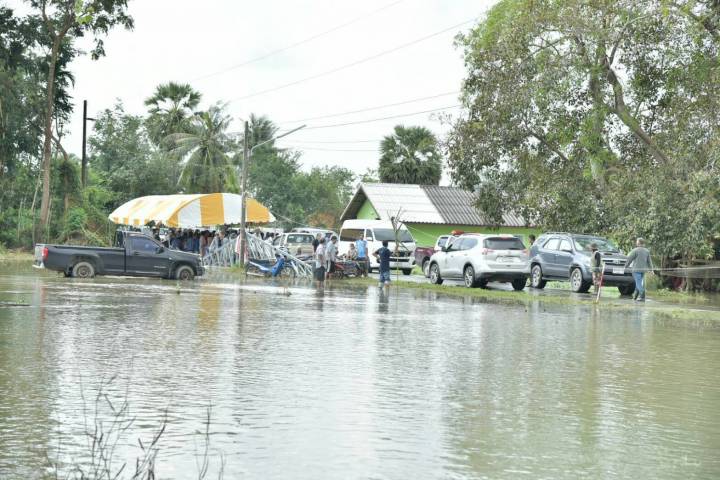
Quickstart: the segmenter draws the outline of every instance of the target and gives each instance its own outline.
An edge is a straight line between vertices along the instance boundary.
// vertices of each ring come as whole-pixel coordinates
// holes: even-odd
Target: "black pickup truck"
[[[182,280],[190,280],[204,273],[200,255],[168,249],[152,238],[139,233],[123,232],[119,238],[119,246],[114,248],[40,244],[35,247],[35,266],[63,272],[67,276],[82,278],[90,278],[96,275],[117,275],[171,278]]]

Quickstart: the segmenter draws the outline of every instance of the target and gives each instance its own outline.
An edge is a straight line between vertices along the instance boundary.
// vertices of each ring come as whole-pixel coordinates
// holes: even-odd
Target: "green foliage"
[[[394,128],[394,133],[383,138],[381,145],[381,157],[379,163],[378,173],[381,181],[387,183],[397,183],[431,185],[439,184],[442,171],[442,164],[435,137],[426,127],[406,127],[399,125]]]
[[[113,208],[133,198],[155,194],[170,194],[179,192],[178,181],[180,173],[180,165],[177,158],[154,147],[150,140],[143,118],[125,113],[122,103],[118,102],[113,109],[106,110],[97,117],[92,134],[89,139],[90,167],[97,175],[97,180],[111,192],[116,192],[115,196],[106,205]]]
[[[193,117],[190,124],[188,133],[174,133],[167,137],[172,146],[171,153],[182,159],[183,165],[179,181],[186,193],[210,193],[227,191],[238,192],[237,174],[229,153],[236,148],[227,133],[231,119],[225,112],[223,106],[215,105]]]
[[[478,207],[491,218],[499,220],[503,212],[514,211],[543,228],[610,234],[627,247],[638,234],[646,237],[657,254],[670,257],[696,258],[710,255],[710,244],[720,227],[720,219],[709,205],[717,201],[720,130],[717,88],[720,78],[718,23],[720,12],[716,1],[660,2],[643,1],[595,2],[588,0],[506,0],[498,2],[472,31],[456,40],[464,50],[467,72],[462,95],[467,114],[454,124],[446,143],[451,178],[456,184],[478,193]]]
[[[182,84],[170,82],[156,87],[155,93],[144,102],[148,107],[149,115],[145,121],[149,137],[156,146],[168,148],[172,147],[164,142],[169,135],[176,133],[190,133],[191,119],[201,100],[201,94],[193,89],[189,84]]]

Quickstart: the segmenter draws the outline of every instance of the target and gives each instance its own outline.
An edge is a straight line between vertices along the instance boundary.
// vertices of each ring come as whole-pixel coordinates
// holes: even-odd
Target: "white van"
[[[344,221],[340,233],[338,253],[342,255],[347,253],[352,243],[361,238],[366,240],[368,248],[369,265],[370,271],[374,268],[379,268],[379,264],[373,253],[382,247],[382,242],[386,239],[389,243],[388,247],[393,253],[395,249],[395,236],[391,221],[352,219]],[[415,262],[414,253],[416,246],[415,241],[410,232],[403,226],[399,231],[401,244],[397,255],[393,254],[390,264],[391,269],[401,269],[405,275],[410,275]]]

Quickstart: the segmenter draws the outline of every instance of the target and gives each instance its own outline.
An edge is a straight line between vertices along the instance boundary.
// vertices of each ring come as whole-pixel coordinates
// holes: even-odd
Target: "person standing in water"
[[[315,277],[316,283],[318,287],[322,287],[324,285],[325,277],[325,239],[321,237],[318,241],[318,245],[316,249],[314,254],[315,260]]]
[[[650,272],[654,269],[649,251],[645,246],[645,242],[643,238],[636,239],[636,247],[628,255],[626,264],[626,268],[631,268],[636,287],[633,296],[635,301],[644,302],[646,297],[645,278],[646,272]]]
[[[388,247],[389,242],[386,240],[382,242],[382,247],[374,253],[375,257],[378,259],[379,265],[379,287],[388,286],[390,285],[390,261],[391,253]]]

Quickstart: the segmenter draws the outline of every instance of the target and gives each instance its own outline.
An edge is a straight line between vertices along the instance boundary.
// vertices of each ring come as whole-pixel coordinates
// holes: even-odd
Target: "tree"
[[[177,193],[178,188],[176,183],[181,170],[175,157],[154,148],[150,142],[143,117],[126,114],[122,102],[118,102],[112,109],[107,109],[98,116],[91,135],[88,141],[90,149],[90,161],[98,176],[98,181],[115,194],[115,198],[107,208],[113,208],[133,198],[149,195]]]
[[[381,182],[430,185],[437,185],[440,181],[442,170],[442,165],[436,138],[426,127],[406,127],[399,125],[394,128],[394,133],[383,138],[381,145],[381,156],[378,171]]]
[[[173,82],[158,85],[153,95],[145,100],[145,105],[149,107],[149,115],[146,121],[150,138],[157,147],[168,147],[162,143],[169,135],[176,133],[187,133],[190,126],[190,120],[199,104],[201,99],[201,94],[193,89],[189,84],[181,84]]]
[[[647,236],[674,214],[666,210],[672,202],[664,199],[666,192],[700,192],[686,208],[705,212],[704,203],[716,194],[696,187],[705,172],[718,172],[718,97],[715,90],[720,76],[716,31],[718,7],[714,1],[667,2],[663,1],[505,0],[498,2],[472,31],[457,40],[464,49],[467,71],[462,98],[467,113],[455,123],[446,143],[451,177],[456,184],[477,193],[478,207],[496,221],[508,209],[545,228],[611,233],[624,242],[637,232]],[[706,247],[688,242],[681,250],[663,239],[664,254],[705,255]],[[712,216],[706,216],[706,237],[719,228]]]
[[[178,133],[172,134],[167,138],[173,146],[171,152],[180,156],[184,162],[178,183],[183,186],[187,192],[200,193],[210,193],[228,191],[237,191],[238,187],[234,166],[228,153],[236,147],[226,133],[231,120],[229,116],[225,114],[223,107],[216,105],[197,115],[192,119],[188,133]]]
[[[133,19],[126,14],[127,0],[29,0],[30,5],[40,13],[50,51],[48,57],[48,66],[45,97],[46,105],[44,123],[44,135],[42,169],[43,175],[43,188],[40,219],[38,230],[40,235],[45,235],[48,226],[51,182],[51,166],[53,125],[57,75],[56,68],[63,46],[73,39],[89,33],[95,36],[95,43],[91,54],[94,60],[105,54],[103,41],[98,36],[106,34],[116,25],[122,25],[129,29],[133,26]]]

